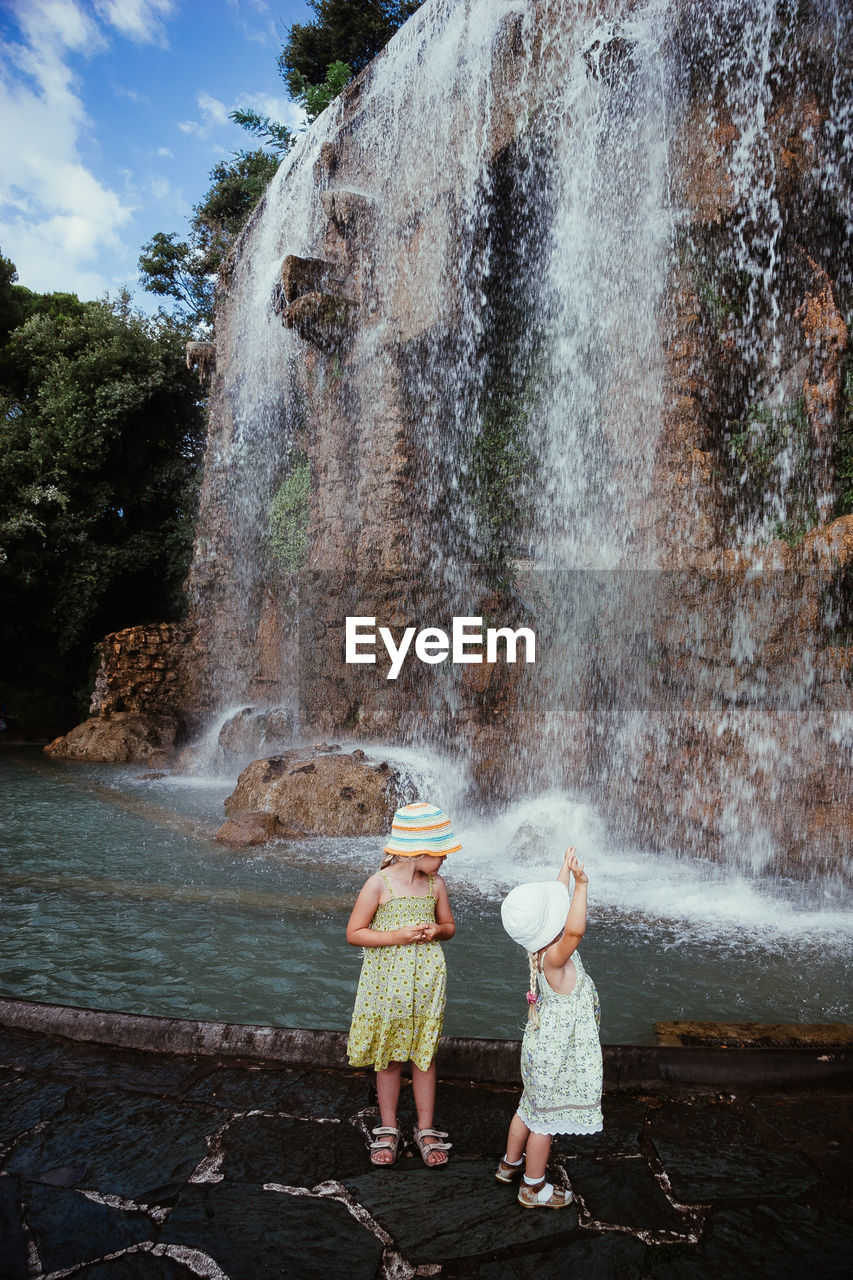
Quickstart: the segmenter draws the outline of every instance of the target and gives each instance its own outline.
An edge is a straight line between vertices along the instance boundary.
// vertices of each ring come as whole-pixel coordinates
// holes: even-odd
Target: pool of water
[[[237,854],[213,840],[235,779],[139,778],[139,767],[102,767],[50,761],[37,751],[0,751],[0,994],[47,1002],[181,1017],[346,1030],[360,966],[360,953],[344,942],[346,920],[359,887],[379,863],[379,838],[293,840]],[[550,876],[567,841],[586,852],[590,878],[590,924],[581,951],[601,994],[605,1042],[651,1044],[656,1020],[852,1021],[848,967],[853,951],[853,911],[838,888],[810,891],[723,872],[714,866],[607,848],[590,807],[554,795],[532,799],[490,819],[451,810],[465,849],[448,860],[446,878],[459,928],[446,949],[449,976],[446,1034],[506,1038],[518,1035],[525,1016],[526,960],[500,927],[499,897],[513,882]]]

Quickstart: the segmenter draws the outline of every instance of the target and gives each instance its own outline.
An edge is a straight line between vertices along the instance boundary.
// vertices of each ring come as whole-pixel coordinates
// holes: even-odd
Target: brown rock
[[[216,833],[216,839],[234,848],[241,848],[260,845],[265,843],[276,835],[278,830],[278,823],[274,814],[266,812],[247,811],[237,813],[227,819]]]
[[[175,718],[163,715],[146,715],[128,712],[90,718],[44,748],[46,754],[58,758],[113,763],[144,763],[158,766],[166,763],[174,746],[178,723]]]
[[[295,749],[276,757],[254,761],[240,774],[236,790],[225,802],[225,810],[229,818],[245,812],[268,814],[284,828],[306,834],[348,835],[380,834],[387,830],[400,798],[398,773],[391,769],[378,767],[367,758],[361,759],[355,754],[330,753],[326,755]]]

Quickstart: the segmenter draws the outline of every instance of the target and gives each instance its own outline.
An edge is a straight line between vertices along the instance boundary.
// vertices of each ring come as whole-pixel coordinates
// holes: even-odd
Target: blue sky
[[[314,17],[302,0],[24,0],[0,0],[0,248],[18,267],[19,282],[38,291],[67,290],[89,299],[130,286],[139,304],[154,305],[138,286],[137,260],[141,246],[158,230],[185,232],[190,208],[207,192],[210,167],[239,148],[257,144],[227,118],[235,106],[251,106],[292,126],[300,122],[300,113],[288,99],[275,65],[286,26]]]

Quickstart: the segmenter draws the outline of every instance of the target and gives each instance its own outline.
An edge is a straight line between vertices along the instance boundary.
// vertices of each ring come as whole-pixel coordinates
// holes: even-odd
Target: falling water
[[[508,802],[556,788],[602,809],[614,839],[733,863],[740,872],[830,877],[840,868],[849,820],[853,726],[839,591],[846,505],[841,473],[850,277],[851,12],[843,0],[600,0],[428,0],[360,79],[311,128],[281,169],[238,247],[222,291],[210,441],[192,585],[195,615],[207,647],[210,706],[288,707],[305,732],[316,729],[430,744],[458,755],[478,801]],[[452,613],[538,627],[540,660],[534,669],[409,668],[393,683],[380,667],[343,667],[343,617],[362,613],[388,625],[448,626]],[[304,455],[311,467],[312,492],[305,564],[277,564],[270,550],[270,504]]]

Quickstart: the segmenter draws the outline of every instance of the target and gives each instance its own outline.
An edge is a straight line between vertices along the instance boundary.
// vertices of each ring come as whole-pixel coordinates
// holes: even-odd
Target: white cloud
[[[98,0],[96,7],[98,14],[111,26],[124,36],[140,43],[165,43],[165,21],[174,12],[175,6],[172,0]]]
[[[270,44],[277,48],[281,43],[281,34],[278,30],[269,5],[263,0],[250,0],[246,3],[239,0],[228,0],[228,6],[234,16],[235,25],[249,41],[265,45]]]
[[[286,125],[293,130],[299,129],[305,125],[306,121],[303,109],[297,104],[282,96],[277,96],[270,94],[247,93],[238,97],[238,103],[240,107],[253,109],[262,115]]]
[[[200,91],[197,95],[197,103],[202,115],[202,121],[189,120],[178,122],[178,127],[182,132],[196,136],[202,139],[208,139],[216,128],[230,123],[228,116],[228,108],[220,101],[205,91]]]
[[[170,148],[163,146],[158,148],[156,153],[158,157],[174,158],[174,153]]]
[[[82,6],[71,0],[18,0],[14,10],[23,40],[10,47],[0,83],[0,114],[5,126],[0,134],[0,239],[5,253],[15,261],[21,281],[33,289],[74,289],[90,297],[101,293],[108,283],[91,265],[104,249],[122,252],[120,229],[130,220],[133,210],[117,193],[99,181],[82,162],[78,145],[89,123],[67,60],[69,54],[103,47],[103,35]]]
[[[228,122],[228,111],[224,103],[214,98],[209,94],[203,91],[198,94],[197,102],[206,120],[213,125],[224,124]]]
[[[122,98],[144,107],[152,107],[151,99],[146,94],[127,86],[117,84],[113,84],[112,88],[113,92],[117,98]]]

